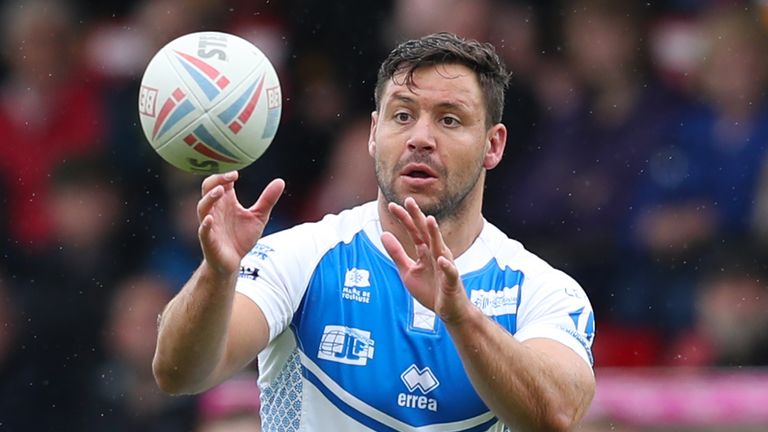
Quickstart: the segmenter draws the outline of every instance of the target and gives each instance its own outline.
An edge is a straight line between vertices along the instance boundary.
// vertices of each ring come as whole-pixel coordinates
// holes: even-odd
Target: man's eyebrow
[[[406,94],[398,92],[396,92],[392,94],[392,99],[407,103],[413,103],[415,100],[411,97]]]
[[[471,111],[470,106],[466,102],[456,99],[458,100],[450,100],[439,102],[436,106],[442,109],[449,109],[467,111]],[[407,94],[408,93],[394,92],[391,97],[394,100],[405,103],[414,103],[415,99]]]
[[[464,102],[459,100],[452,100],[450,101],[446,101],[438,103],[437,106],[438,108],[452,110],[467,111],[471,111],[470,106]]]

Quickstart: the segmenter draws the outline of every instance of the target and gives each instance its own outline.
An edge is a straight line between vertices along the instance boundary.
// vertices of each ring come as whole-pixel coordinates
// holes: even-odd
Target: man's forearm
[[[565,367],[545,354],[517,341],[510,333],[482,314],[479,309],[474,309],[468,318],[458,323],[446,324],[473,385],[488,407],[506,424],[525,430],[548,431],[569,430],[582,416],[592,397],[592,388],[588,385],[584,386],[579,376],[574,376],[572,368]]]
[[[169,304],[159,319],[158,341],[153,364],[153,369],[158,385],[167,393],[195,393],[201,391],[214,384],[211,375],[221,361],[226,345],[227,329],[231,315],[234,295],[234,286],[237,274],[222,276],[213,271],[203,262],[179,293]]]

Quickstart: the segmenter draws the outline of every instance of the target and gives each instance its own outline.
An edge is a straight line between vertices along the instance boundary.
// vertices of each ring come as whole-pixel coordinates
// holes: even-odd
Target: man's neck
[[[470,206],[465,207],[462,212],[453,217],[438,221],[439,227],[445,243],[451,251],[454,258],[458,257],[470,248],[483,229],[483,219],[479,206]],[[391,232],[402,244],[406,252],[411,258],[415,258],[415,247],[405,228],[391,215],[387,207],[389,202],[380,194],[378,198],[378,210],[383,231]]]

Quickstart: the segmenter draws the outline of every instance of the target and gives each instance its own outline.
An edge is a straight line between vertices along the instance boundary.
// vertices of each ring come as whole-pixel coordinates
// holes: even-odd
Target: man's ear
[[[501,161],[506,144],[507,134],[507,129],[502,123],[498,123],[489,129],[486,138],[486,152],[484,157],[483,166],[488,170],[495,168],[499,163]]]
[[[375,156],[376,145],[375,138],[376,127],[377,127],[378,114],[375,110],[371,114],[371,123],[369,135],[368,148],[369,153],[372,157]]]

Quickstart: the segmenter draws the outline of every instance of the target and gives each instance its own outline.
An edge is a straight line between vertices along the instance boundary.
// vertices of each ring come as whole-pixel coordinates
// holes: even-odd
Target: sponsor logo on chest
[[[354,267],[347,270],[345,274],[344,283],[341,294],[343,299],[362,303],[370,303],[371,297],[371,292],[367,289],[371,286],[370,281],[370,272],[365,269],[359,269]]]
[[[512,287],[506,287],[500,290],[471,290],[470,295],[471,302],[483,312],[487,316],[498,316],[511,314],[515,314],[517,310],[519,291],[519,284]]]
[[[438,403],[436,399],[426,396],[430,392],[437,388],[440,384],[436,377],[429,367],[420,369],[414,364],[413,364],[401,374],[401,380],[405,385],[409,393],[402,392],[397,395],[397,404],[402,407],[431,411],[436,412],[438,408]]]
[[[374,342],[369,331],[338,325],[326,325],[319,345],[318,358],[331,361],[350,365],[361,366],[366,366],[368,359],[373,359],[374,353]]]

